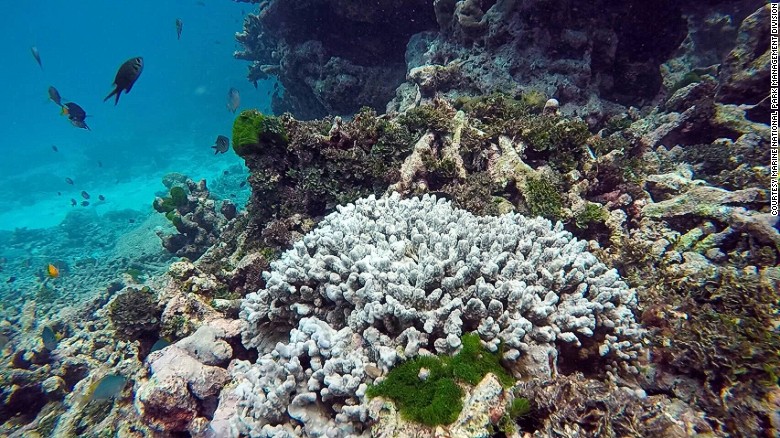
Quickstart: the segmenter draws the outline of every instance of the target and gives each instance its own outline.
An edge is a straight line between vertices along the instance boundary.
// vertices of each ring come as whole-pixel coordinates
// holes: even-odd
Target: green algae
[[[555,220],[559,219],[562,214],[563,200],[559,192],[550,181],[542,177],[531,176],[526,179],[526,186],[523,195],[530,212],[534,216],[541,216],[548,219]]]
[[[263,114],[256,110],[245,110],[240,113],[235,120],[233,125],[232,136],[233,148],[236,154],[243,157],[256,152],[269,145],[286,146],[289,142],[289,138],[285,129],[282,123],[278,117]]]
[[[599,204],[593,203],[588,203],[585,208],[574,216],[575,224],[578,228],[586,228],[590,225],[596,223],[602,223],[607,219],[608,215],[607,211]]]
[[[493,353],[483,349],[478,334],[467,334],[462,337],[463,348],[454,356],[419,356],[402,363],[389,372],[384,380],[378,384],[370,386],[366,394],[370,397],[382,396],[394,400],[403,418],[429,426],[449,424],[455,421],[462,410],[464,393],[457,381],[476,385],[489,373],[496,375],[504,387],[510,387],[515,381],[500,364],[500,353]]]

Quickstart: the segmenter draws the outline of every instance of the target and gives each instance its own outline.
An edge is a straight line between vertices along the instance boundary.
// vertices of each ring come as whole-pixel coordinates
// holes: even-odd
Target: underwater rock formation
[[[388,0],[356,8],[339,1],[319,0],[273,1],[245,20],[244,31],[236,36],[245,48],[235,56],[251,61],[249,81],[275,76],[284,88],[275,95],[274,112],[288,111],[302,119],[355,113],[362,105],[380,109],[397,92],[387,109],[402,110],[440,93],[448,96],[488,94],[497,90],[512,94],[535,90],[564,102],[564,112],[592,118],[589,123],[601,123],[624,106],[650,104],[663,90],[664,82],[676,81],[695,68],[707,68],[721,62],[734,43],[735,25],[762,4],[756,0],[744,0],[736,3],[722,2],[704,11],[698,2],[663,2],[650,5],[643,1],[550,4],[542,1],[515,1],[439,0],[432,2]],[[752,28],[769,23],[756,17],[742,28],[741,44],[725,63],[727,76],[751,62],[759,34]],[[733,86],[728,85],[720,92],[725,98]],[[751,75],[739,81],[755,81],[760,79]],[[391,18],[384,11],[395,11]]]
[[[260,230],[266,229],[272,219],[281,219],[300,214],[307,218],[318,217],[340,205],[370,194],[381,194],[391,182],[402,157],[407,153],[413,140],[412,134],[396,121],[379,118],[374,111],[366,108],[349,121],[343,121],[339,118],[304,122],[298,121],[289,116],[276,117],[262,114],[255,110],[248,110],[241,113],[233,124],[233,147],[236,153],[243,158],[251,174],[249,182],[253,192],[247,209]],[[264,240],[280,240],[271,236],[274,232],[268,230]]]
[[[232,349],[224,339],[237,336],[240,325],[218,320],[202,326],[194,333],[172,345],[149,355],[146,360],[151,374],[150,378],[142,383],[136,392],[135,402],[141,416],[156,430],[169,433],[188,431],[195,435],[206,425],[216,404],[218,396],[222,388],[230,379],[230,375],[226,369],[219,365],[226,365],[226,359],[232,356]]]
[[[235,56],[252,62],[248,77],[251,82],[275,75],[285,90],[275,95],[272,104],[275,113],[292,112],[300,119],[311,119],[328,115],[350,114],[365,106],[382,110],[404,77],[405,71],[403,50],[410,36],[419,31],[435,28],[434,14],[429,2],[421,0],[384,0],[373,2],[370,6],[343,0],[287,0],[270,2],[256,14],[245,16],[244,31],[235,36],[244,47]]]

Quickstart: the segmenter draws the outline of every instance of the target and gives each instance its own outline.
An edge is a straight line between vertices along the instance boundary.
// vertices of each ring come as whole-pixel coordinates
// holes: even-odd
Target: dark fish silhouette
[[[211,148],[215,150],[215,155],[219,153],[224,153],[228,150],[229,144],[229,139],[223,135],[219,135],[216,140],[215,145],[211,146]]]
[[[66,176],[65,180],[67,184],[74,185],[74,181],[71,178],[67,177]]]
[[[98,166],[102,168],[103,166],[103,165],[102,161],[98,161]]]
[[[150,350],[150,353],[160,350],[170,345],[170,342],[165,339],[161,338],[156,341],[152,346]]]
[[[223,173],[223,175],[228,175],[229,173],[229,171],[228,170],[224,170]]]
[[[239,186],[239,187],[243,187],[242,188],[246,185],[247,182],[246,181],[242,181]]]
[[[98,198],[101,201],[105,201],[105,197],[103,195],[99,195]]]
[[[72,198],[71,201],[71,206],[75,206],[77,205],[77,201],[76,200]]]
[[[84,199],[90,199],[90,196],[88,192],[84,191],[83,192],[82,190],[81,195]]]
[[[11,276],[7,281],[8,284],[12,283],[16,281],[16,277],[15,276]]]
[[[31,49],[32,54],[34,58],[39,65],[42,70],[42,63],[39,52],[36,46],[32,46]]]
[[[48,90],[49,98],[55,103],[61,107],[63,106],[61,100],[61,96],[58,91],[54,86],[49,86]]]
[[[87,115],[84,109],[77,104],[73,102],[68,102],[63,105],[62,114],[67,115],[69,119],[73,126],[84,129],[90,130],[90,128],[86,125],[85,120]]]
[[[177,39],[181,40],[180,39],[182,31],[183,23],[181,19],[179,18],[177,18],[175,22],[177,37]]]
[[[59,190],[57,193],[58,196],[61,196],[62,194]]]
[[[122,91],[125,91],[125,94],[129,93],[138,78],[142,72],[144,65],[142,57],[135,57],[123,63],[120,67],[114,79],[114,84],[116,87],[104,100],[104,102],[112,96],[115,96],[115,105],[117,104]]]
[[[51,145],[51,147],[54,152],[58,152],[58,147],[57,149],[56,145]]]
[[[235,113],[240,105],[240,95],[238,90],[234,88],[230,88],[227,97],[227,109],[232,112]]]
[[[89,201],[85,201],[87,200],[81,202],[81,206],[85,207],[90,205]]]

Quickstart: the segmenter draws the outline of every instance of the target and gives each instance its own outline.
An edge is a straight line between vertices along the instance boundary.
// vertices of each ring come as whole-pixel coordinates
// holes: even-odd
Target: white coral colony
[[[459,347],[462,333],[476,331],[490,350],[504,343],[505,358],[528,374],[541,377],[552,373],[560,345],[580,346],[587,338],[597,339],[599,353],[619,364],[636,357],[641,348],[641,331],[632,312],[636,306],[636,293],[585,249],[587,242],[577,240],[559,224],[552,226],[548,220],[509,214],[498,217],[478,217],[431,196],[403,200],[397,194],[381,199],[370,197],[340,208],[289,250],[265,272],[266,288],[246,296],[240,316],[248,322],[242,341],[249,348],[259,348],[261,356],[256,365],[241,362],[234,373],[239,381],[239,403],[250,412],[263,412],[262,418],[240,418],[240,428],[262,437],[283,431],[294,435],[302,423],[307,434],[333,432],[337,436],[358,434],[367,414],[364,397],[367,367],[386,371],[402,359],[423,353],[454,353]],[[289,343],[267,349],[268,327],[292,328]],[[333,401],[336,418],[325,418],[314,400]],[[297,426],[284,422],[295,416]]]

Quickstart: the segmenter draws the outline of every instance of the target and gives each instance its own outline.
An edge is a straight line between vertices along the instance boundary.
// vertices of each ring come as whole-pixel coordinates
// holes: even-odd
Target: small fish
[[[84,109],[77,104],[73,102],[69,102],[64,104],[61,114],[63,115],[67,115],[69,119],[73,126],[84,129],[90,130],[90,128],[86,125],[85,120],[87,115]]]
[[[239,187],[243,188],[246,184],[247,183],[246,181],[242,181],[239,186]]]
[[[161,338],[155,342],[152,346],[150,350],[150,354],[153,352],[160,350],[172,344],[164,338]]]
[[[56,145],[51,145],[51,147],[54,152],[58,152],[58,149]]]
[[[228,170],[224,170],[223,173],[224,176],[229,175],[229,171]]]
[[[84,199],[90,199],[90,196],[88,192],[84,191],[83,192],[82,190],[81,195]]]
[[[215,155],[220,153],[224,153],[228,150],[229,146],[229,139],[225,136],[219,135],[216,140],[215,145],[210,147],[215,150]]]
[[[41,338],[45,348],[49,351],[54,351],[57,347],[57,339],[56,335],[49,325],[43,328]]]
[[[61,196],[62,194],[59,190],[57,193],[58,196]]]
[[[98,198],[101,201],[105,201],[106,198],[102,195],[99,195]]]
[[[71,206],[75,206],[77,205],[77,201],[75,199],[71,198]]]
[[[66,183],[72,185],[74,185],[74,181],[71,178],[67,177],[66,176],[65,181]]]
[[[16,281],[16,277],[15,276],[11,276],[7,281],[8,284],[12,283]]]
[[[236,198],[238,196],[235,194],[230,193],[232,194],[228,195],[232,198]]]
[[[87,200],[81,202],[81,206],[86,207],[90,205],[89,201],[85,201]]]
[[[236,89],[231,87],[227,95],[227,103],[226,108],[234,114],[240,105],[240,92]]]
[[[61,101],[62,99],[60,94],[57,89],[53,86],[49,86],[48,90],[49,98],[55,103],[59,106],[61,107],[63,106]]]
[[[60,273],[59,269],[57,267],[50,263],[49,265],[48,263],[46,274],[51,278],[55,278],[59,277]]]
[[[32,55],[36,61],[39,65],[42,70],[43,66],[42,68],[42,62],[40,56],[40,54],[36,46],[32,46],[31,49]]]
[[[203,1],[197,1],[196,4],[198,6],[205,6],[205,2]]]
[[[134,84],[139,77],[143,70],[144,65],[142,57],[136,57],[128,60],[121,65],[114,79],[114,84],[116,87],[109,95],[104,98],[104,102],[108,100],[111,96],[116,96],[115,101],[115,105],[117,105],[122,91],[126,94],[130,92]]]
[[[127,221],[132,224],[136,222],[136,220],[132,218],[131,218]]]
[[[102,168],[103,166],[103,165],[102,161],[98,161],[98,166]]]
[[[101,400],[108,400],[113,398],[120,394],[124,388],[127,382],[127,379],[121,375],[109,374],[95,382],[90,386],[87,392],[88,401]]]
[[[178,17],[175,21],[176,31],[177,35],[177,39],[180,40],[181,35],[182,31],[183,23],[181,19],[179,18]]]

